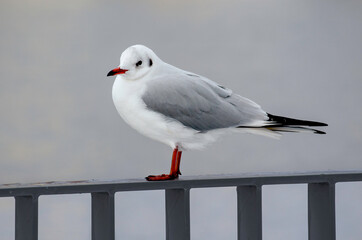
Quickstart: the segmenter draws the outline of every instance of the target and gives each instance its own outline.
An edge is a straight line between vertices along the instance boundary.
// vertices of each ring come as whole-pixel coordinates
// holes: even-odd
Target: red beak
[[[127,72],[129,70],[123,69],[122,69],[118,67],[119,68],[116,68],[110,71],[107,75],[108,76],[112,76],[120,74],[123,74]]]

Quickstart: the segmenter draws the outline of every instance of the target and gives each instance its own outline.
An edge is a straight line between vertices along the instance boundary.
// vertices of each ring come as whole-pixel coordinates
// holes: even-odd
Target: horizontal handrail
[[[0,197],[23,196],[28,196],[32,195],[37,196],[41,195],[66,194],[104,192],[113,193],[123,191],[157,190],[170,189],[185,189],[196,188],[225,187],[251,185],[259,186],[263,185],[282,184],[320,183],[325,182],[331,183],[344,182],[362,181],[362,171],[330,171],[328,172],[309,172],[269,173],[261,173],[229,175],[186,176],[172,181],[163,181],[149,182],[144,179],[112,180],[93,180],[71,181],[60,181],[39,183],[23,184],[4,184],[0,185]]]
[[[335,215],[335,184],[339,182],[345,182],[362,181],[362,171],[330,171],[328,172],[270,173],[254,173],[231,175],[190,176],[170,181],[149,182],[144,179],[114,180],[107,181],[103,180],[63,181],[25,184],[6,184],[0,185],[0,197],[15,197],[15,240],[38,240],[38,197],[42,195],[61,194],[91,193],[92,201],[92,240],[115,240],[114,204],[115,192],[128,191],[153,190],[165,190],[166,226],[166,240],[190,240],[190,189],[195,188],[222,187],[236,187],[237,193],[238,240],[254,239],[262,240],[262,186],[274,184],[308,184],[308,240],[336,240]]]

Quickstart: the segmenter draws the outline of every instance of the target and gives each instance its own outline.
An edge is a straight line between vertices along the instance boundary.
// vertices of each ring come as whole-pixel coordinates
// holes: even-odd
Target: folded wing
[[[171,121],[179,121],[184,125],[201,132],[207,131],[215,129],[243,126],[260,127],[266,125],[268,118],[267,113],[260,108],[260,106],[248,99],[232,93],[232,91],[208,79],[198,75],[186,72],[167,75],[154,79],[148,83],[147,89],[142,98],[147,107],[154,111],[162,114]]]

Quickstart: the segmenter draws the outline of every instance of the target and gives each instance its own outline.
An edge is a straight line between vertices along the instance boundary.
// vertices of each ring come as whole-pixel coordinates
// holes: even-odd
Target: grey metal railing
[[[238,240],[262,240],[262,185],[308,183],[308,234],[310,240],[336,240],[335,215],[335,183],[340,182],[362,181],[362,172],[317,172],[313,173],[259,174],[225,175],[211,176],[183,177],[177,180],[160,182],[148,182],[143,179],[104,181],[94,181],[53,182],[29,184],[10,184],[0,185],[0,197],[15,197],[15,240],[36,240],[38,236],[38,196],[43,195],[85,193],[91,193],[92,201],[92,240],[115,240],[114,215],[114,193],[122,191],[157,190],[164,189],[166,201],[166,240],[190,240],[190,188],[231,187],[235,185],[237,192]]]

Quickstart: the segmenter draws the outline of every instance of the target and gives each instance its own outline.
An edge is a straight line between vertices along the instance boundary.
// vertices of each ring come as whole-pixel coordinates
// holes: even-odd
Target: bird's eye
[[[141,64],[142,66],[142,61],[139,61],[136,63],[136,67],[140,66]]]

